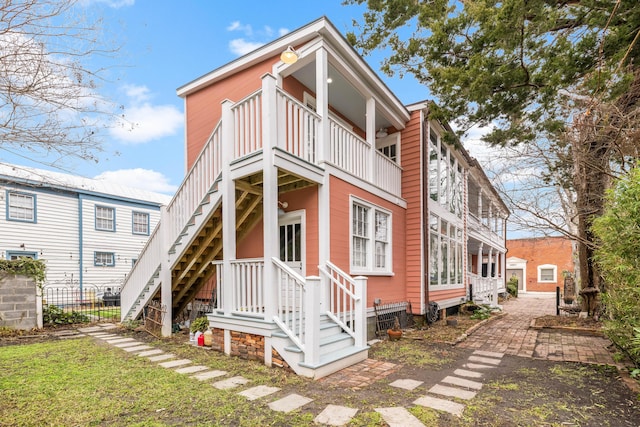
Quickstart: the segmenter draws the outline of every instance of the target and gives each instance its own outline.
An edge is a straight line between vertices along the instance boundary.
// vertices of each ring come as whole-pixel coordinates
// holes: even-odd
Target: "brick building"
[[[563,271],[574,273],[573,243],[570,239],[560,236],[551,237],[531,238],[507,240],[507,264],[506,277],[508,281],[514,274],[518,278],[519,292],[554,292],[557,286],[563,287]]]

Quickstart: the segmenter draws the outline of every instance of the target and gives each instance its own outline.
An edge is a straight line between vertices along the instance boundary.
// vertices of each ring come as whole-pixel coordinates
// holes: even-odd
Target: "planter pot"
[[[402,330],[396,330],[391,329],[387,330],[387,333],[390,341],[395,341],[400,340],[400,339],[402,336]]]
[[[446,322],[448,326],[457,326],[458,324],[458,320],[456,319],[447,319]]]

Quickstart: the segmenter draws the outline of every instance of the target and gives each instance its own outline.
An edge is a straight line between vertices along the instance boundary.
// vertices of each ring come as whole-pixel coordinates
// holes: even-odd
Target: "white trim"
[[[537,266],[537,281],[540,283],[557,283],[557,265],[549,264],[545,264]],[[552,268],[553,272],[553,280],[542,280],[542,271],[543,269],[547,270]]]
[[[300,250],[301,260],[301,276],[306,277],[306,210],[302,209],[298,210],[287,212],[283,215],[278,217],[278,227],[283,225],[294,224],[299,222],[301,226],[301,246]],[[278,251],[278,259],[280,253]],[[284,262],[286,265],[286,261],[281,261]],[[280,246],[278,249],[280,250]]]
[[[394,159],[389,158],[395,162],[396,164],[401,165],[401,143],[400,132],[395,132],[397,133],[390,134],[382,138],[376,139],[375,144],[375,149],[378,151],[383,148],[395,145],[396,147],[396,158]]]
[[[349,262],[350,274],[353,276],[361,275],[368,276],[394,276],[393,267],[393,213],[387,209],[358,197],[351,194],[349,197]],[[367,254],[367,268],[357,267],[353,265],[353,204],[359,205],[367,209],[370,214],[369,219],[367,240],[369,243]],[[387,266],[383,269],[374,267],[375,261],[375,215],[376,211],[388,216],[387,225],[387,237],[385,258]]]
[[[399,196],[390,193],[371,183],[365,181],[337,167],[330,163],[324,163],[323,165],[326,171],[331,175],[376,196],[400,207],[406,209],[407,207],[407,202]]]

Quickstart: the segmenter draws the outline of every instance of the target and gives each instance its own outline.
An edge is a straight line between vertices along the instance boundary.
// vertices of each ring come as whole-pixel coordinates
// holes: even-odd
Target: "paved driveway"
[[[554,294],[529,294],[522,294],[517,298],[513,298],[503,304],[503,309],[506,315],[500,318],[489,322],[481,327],[458,346],[475,350],[494,351],[517,356],[538,358],[550,360],[605,364],[615,365],[610,348],[611,342],[604,337],[583,335],[566,332],[529,329],[532,319],[546,315],[556,315]]]

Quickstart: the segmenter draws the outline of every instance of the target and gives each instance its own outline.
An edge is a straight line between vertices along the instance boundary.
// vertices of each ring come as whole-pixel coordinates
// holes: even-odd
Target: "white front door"
[[[304,260],[305,262],[304,245],[305,238],[304,229],[304,211],[298,211],[294,212],[286,213],[279,218],[279,246],[280,260],[296,272],[304,277],[305,271]]]

